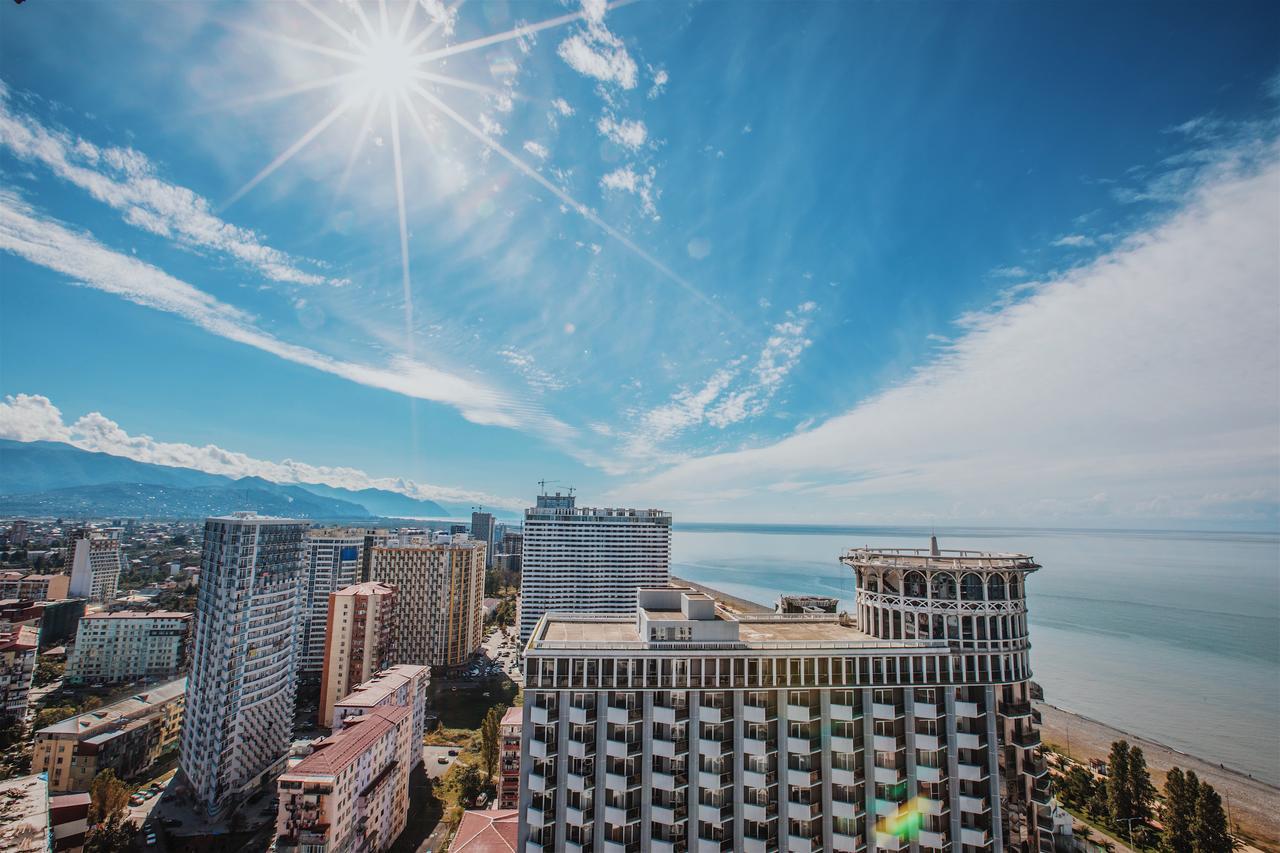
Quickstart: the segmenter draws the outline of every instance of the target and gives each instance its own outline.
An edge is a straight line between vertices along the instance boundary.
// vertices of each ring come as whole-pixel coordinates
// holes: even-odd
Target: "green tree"
[[[72,705],[54,705],[43,708],[36,713],[33,723],[33,730],[38,730],[54,724],[75,715],[78,710]]]
[[[486,785],[486,781],[478,765],[467,763],[459,767],[454,781],[458,795],[458,802],[464,809],[472,806],[477,798],[483,791]]]
[[[90,793],[91,800],[88,817],[89,825],[107,824],[114,820],[119,821],[125,814],[130,794],[130,787],[117,777],[113,769],[107,769],[96,775],[91,784]]]
[[[1135,745],[1129,751],[1127,771],[1128,797],[1131,813],[1127,816],[1140,818],[1144,822],[1151,818],[1150,804],[1156,793],[1150,778],[1142,749]]]
[[[20,716],[5,719],[0,725],[0,750],[6,750],[26,740],[26,728],[23,720]]]
[[[1120,825],[1121,820],[1134,816],[1129,772],[1130,750],[1127,741],[1121,740],[1112,743],[1108,764],[1107,784],[1108,798],[1108,815],[1113,826]]]
[[[41,657],[37,664],[33,677],[33,685],[37,687],[43,687],[62,677],[65,671],[65,662],[57,661],[47,658]]]
[[[1105,820],[1109,818],[1110,811],[1109,798],[1110,783],[1105,779],[1096,783],[1093,795],[1086,805],[1086,809],[1090,816],[1097,820]]]
[[[124,820],[118,815],[99,825],[90,828],[85,838],[84,853],[124,853],[131,850],[133,837],[137,830],[135,823]]]
[[[1074,765],[1061,777],[1056,778],[1054,784],[1056,792],[1067,805],[1073,808],[1084,808],[1093,798],[1097,785],[1092,773],[1087,769],[1079,765]]]
[[[481,754],[486,778],[491,778],[497,773],[500,750],[500,721],[506,706],[496,705],[490,708],[483,719],[480,730],[481,742]]]
[[[1198,795],[1198,779],[1194,773],[1184,774],[1182,770],[1175,766],[1169,771],[1164,788],[1164,801],[1160,810],[1160,819],[1163,826],[1160,842],[1160,849],[1165,853],[1191,853],[1192,846],[1191,827]]]
[[[1230,853],[1235,847],[1234,841],[1229,833],[1226,816],[1223,810],[1221,798],[1210,784],[1201,784],[1199,788],[1194,816],[1191,826],[1192,853]]]

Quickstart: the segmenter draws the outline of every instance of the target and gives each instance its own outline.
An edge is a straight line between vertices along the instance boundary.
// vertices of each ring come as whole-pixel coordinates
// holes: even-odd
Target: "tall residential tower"
[[[122,529],[113,527],[104,529],[84,528],[74,532],[68,546],[68,557],[72,567],[69,591],[70,597],[85,598],[92,602],[110,603],[115,597],[120,577],[125,567],[121,539]]]
[[[343,588],[330,594],[323,657],[320,702],[320,725],[332,727],[333,705],[375,673],[392,665],[396,593],[394,587],[378,582],[366,582]]]
[[[180,745],[180,765],[196,799],[211,817],[221,813],[228,803],[257,786],[285,764],[290,746],[296,685],[296,657],[306,522],[237,513],[208,519],[205,525],[192,664]]]
[[[325,654],[327,616],[331,593],[356,583],[359,579],[366,533],[362,530],[316,529],[307,532],[304,569],[302,625],[298,669],[301,679],[313,683],[320,678]]]
[[[520,635],[525,642],[544,612],[629,615],[635,612],[637,588],[663,586],[668,582],[671,545],[671,515],[656,509],[576,508],[573,495],[538,495],[536,506],[525,510],[523,527]]]

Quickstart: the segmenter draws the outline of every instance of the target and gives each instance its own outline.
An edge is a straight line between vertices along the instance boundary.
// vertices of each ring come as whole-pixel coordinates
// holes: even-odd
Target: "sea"
[[[852,610],[856,588],[853,572],[837,560],[845,549],[858,546],[927,547],[930,533],[937,533],[941,548],[1010,551],[1032,554],[1042,566],[1027,582],[1033,676],[1051,704],[1280,786],[1280,534],[1095,530],[864,527],[722,524],[677,524],[674,532],[672,574],[757,603],[772,605],[781,594],[819,594],[841,598],[842,608]]]

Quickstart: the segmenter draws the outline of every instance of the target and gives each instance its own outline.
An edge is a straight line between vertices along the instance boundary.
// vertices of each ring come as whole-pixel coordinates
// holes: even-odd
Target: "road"
[[[458,746],[423,746],[424,768],[428,776],[433,779],[437,779],[443,776],[457,759],[449,755],[450,751],[458,752],[462,748]],[[439,763],[441,758],[446,759],[445,763]]]

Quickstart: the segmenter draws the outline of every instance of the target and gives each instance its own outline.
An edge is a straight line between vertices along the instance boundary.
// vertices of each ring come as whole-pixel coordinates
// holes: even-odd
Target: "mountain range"
[[[277,483],[257,477],[234,478],[193,469],[147,463],[105,453],[84,450],[66,443],[42,441],[24,442],[0,439],[0,515],[62,515],[100,517],[196,518],[242,510],[252,510],[264,514],[316,519],[357,520],[380,517],[447,518],[460,516],[464,510],[380,489],[353,490],[317,484]]]

